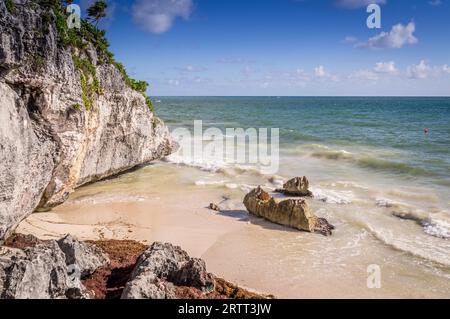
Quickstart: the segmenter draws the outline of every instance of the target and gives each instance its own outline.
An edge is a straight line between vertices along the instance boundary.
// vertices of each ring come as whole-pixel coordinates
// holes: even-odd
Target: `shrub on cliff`
[[[14,4],[13,0],[5,0],[5,4],[7,9],[10,13],[13,13],[15,8],[14,5]]]
[[[51,0],[36,0],[38,4],[53,11],[55,22],[48,18],[50,23],[54,22],[57,30],[59,43],[65,47],[77,48],[81,51],[85,50],[90,42],[94,46],[97,52],[98,60],[98,64],[102,64],[106,63],[114,65],[121,74],[124,81],[130,88],[141,93],[145,99],[148,108],[154,113],[154,109],[151,100],[146,94],[148,86],[148,82],[132,79],[127,73],[125,67],[114,59],[114,54],[109,51],[109,43],[106,37],[106,32],[100,29],[95,25],[91,24],[87,19],[81,19],[80,28],[69,28],[67,22],[68,15],[65,9],[69,1]],[[80,63],[75,63],[74,57],[74,63],[81,73],[80,79],[83,93],[82,97],[86,110],[89,110],[92,105],[91,101],[94,94],[100,94],[101,90],[98,81],[92,72],[87,72],[86,68],[82,67]],[[106,5],[99,3],[105,1],[97,1],[93,6],[89,8],[88,13],[92,20],[97,22],[102,18],[106,16]],[[86,67],[88,61],[82,61]]]

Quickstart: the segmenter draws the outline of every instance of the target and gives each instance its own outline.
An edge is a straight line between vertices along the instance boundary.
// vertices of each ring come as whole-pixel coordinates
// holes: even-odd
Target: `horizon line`
[[[270,97],[274,98],[289,97],[305,98],[314,97],[320,97],[341,98],[353,98],[358,97],[362,98],[366,97],[375,98],[450,98],[450,95],[153,95],[152,98],[169,97]]]

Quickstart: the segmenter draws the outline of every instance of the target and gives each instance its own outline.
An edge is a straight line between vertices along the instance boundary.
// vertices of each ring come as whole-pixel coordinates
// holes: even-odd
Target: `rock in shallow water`
[[[309,183],[308,179],[304,176],[302,177],[296,177],[288,181],[284,184],[282,189],[278,189],[277,192],[283,193],[287,195],[292,196],[311,197],[312,193],[309,189]]]
[[[122,295],[122,299],[171,299],[176,298],[176,291],[175,286],[184,286],[196,288],[206,292],[212,292],[214,289],[214,276],[206,271],[206,266],[204,261],[199,259],[189,257],[187,253],[179,247],[166,243],[156,242],[141,255],[131,276],[130,280],[126,285]]]
[[[288,199],[278,202],[260,187],[258,187],[246,195],[244,199],[244,204],[249,212],[254,215],[258,216],[275,223],[310,232],[316,232],[325,235],[331,235],[334,228],[326,219],[316,217],[309,208],[305,200],[301,199]]]

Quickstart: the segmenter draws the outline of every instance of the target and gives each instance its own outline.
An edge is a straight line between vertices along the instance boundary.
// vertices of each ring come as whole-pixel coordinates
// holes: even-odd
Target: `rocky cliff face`
[[[100,63],[97,49],[90,43],[86,43],[83,50],[61,45],[56,24],[57,20],[53,10],[34,1],[14,0],[14,11],[7,7],[4,0],[0,0],[0,203],[0,241],[24,218],[37,209],[48,209],[63,202],[76,187],[116,174],[170,154],[173,148],[168,130],[162,121],[156,117],[147,105],[143,94],[132,89],[116,66],[110,63]],[[90,71],[95,77],[86,77],[83,84],[83,69],[78,67],[74,56],[80,61],[89,61]],[[98,87],[86,97],[86,85]]]

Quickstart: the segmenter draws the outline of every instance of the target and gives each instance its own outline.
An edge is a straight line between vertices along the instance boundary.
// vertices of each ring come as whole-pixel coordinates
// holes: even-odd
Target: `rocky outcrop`
[[[165,156],[172,152],[173,145],[166,127],[147,106],[144,96],[131,88],[124,79],[123,73],[114,64],[101,62],[96,49],[91,43],[85,43],[85,49],[81,50],[68,46],[62,46],[59,41],[54,10],[35,1],[15,1],[14,11],[9,13],[4,1],[0,1],[0,123],[0,203],[0,242],[24,218],[37,209],[48,209],[65,201],[72,191],[83,184],[114,175]],[[94,73],[98,94],[92,94],[89,108],[86,99],[86,84],[80,80],[83,72],[74,61],[74,55],[81,61],[89,61],[90,72]]]
[[[42,299],[91,299],[118,299],[122,297],[132,299],[152,298],[165,299],[169,298],[196,299],[258,299],[275,298],[271,296],[249,291],[220,278],[215,277],[207,272],[204,260],[189,257],[181,248],[169,244],[155,243],[150,247],[138,242],[127,240],[113,240],[89,242],[81,242],[69,236],[57,241],[42,241],[30,235],[14,234],[5,242],[6,246],[0,246],[0,298],[21,299],[37,298]],[[93,263],[100,268],[90,267]],[[98,260],[105,262],[100,266]]]
[[[204,292],[212,292],[214,289],[214,279],[213,275],[207,272],[204,260],[189,257],[187,253],[180,248],[167,243],[162,243],[156,242],[147,250],[141,255],[131,276],[130,280],[125,287],[122,296],[123,299],[171,299],[176,298],[176,286],[192,287],[200,290]]]
[[[109,263],[109,259],[107,255],[99,248],[93,245],[78,241],[71,236],[72,235],[68,235],[57,242],[60,248],[65,255],[67,265],[71,265],[75,266],[80,273],[81,278],[84,278],[92,274],[99,268],[107,266]]]
[[[309,232],[316,232],[327,236],[332,234],[334,227],[325,220],[314,215],[309,208],[305,200],[301,199],[288,199],[277,201],[260,187],[258,187],[246,195],[244,199],[244,204],[249,212],[254,215],[278,224]]]
[[[284,184],[282,189],[277,189],[276,191],[284,194],[289,196],[310,197],[314,194],[309,190],[309,183],[308,179],[304,176],[302,177],[296,177],[288,181]]]
[[[58,242],[54,241],[43,242],[36,240],[37,245],[23,249],[3,247],[0,253],[0,298],[5,299],[68,299],[91,298],[90,294],[81,282],[82,277],[95,271],[94,264],[99,264],[98,260],[108,263],[107,257],[99,249],[78,241],[70,237],[66,237]],[[63,244],[64,250],[59,249],[62,242]]]

